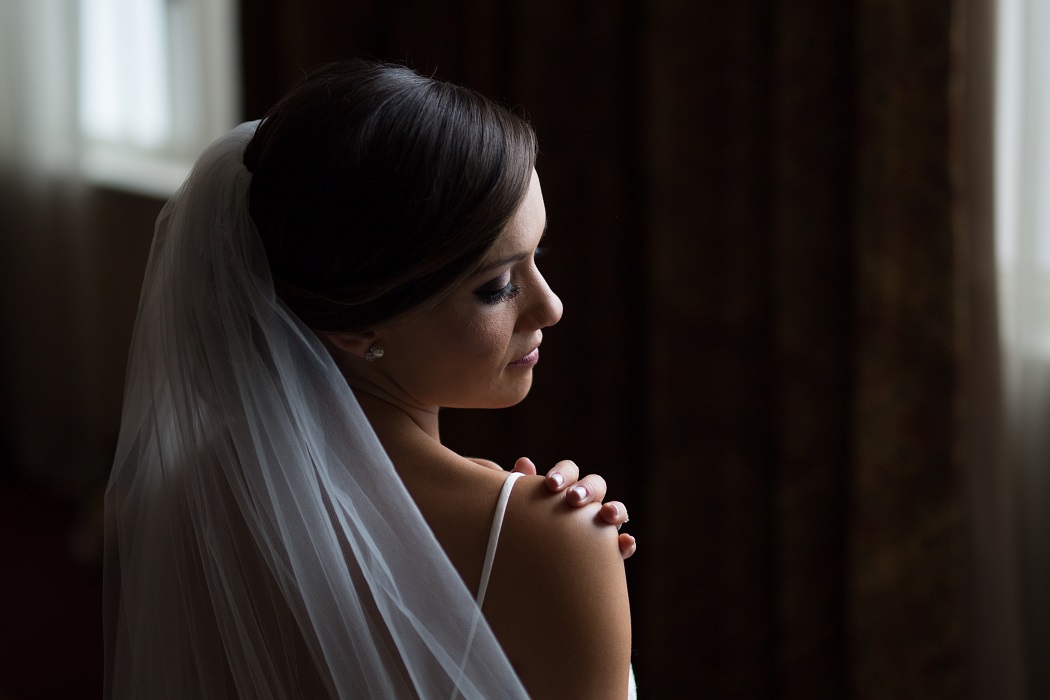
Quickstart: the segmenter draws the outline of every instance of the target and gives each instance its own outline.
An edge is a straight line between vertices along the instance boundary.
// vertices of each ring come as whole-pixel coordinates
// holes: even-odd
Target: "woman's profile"
[[[626,519],[620,503],[601,505],[605,482],[588,476],[572,505],[550,491],[576,482],[575,465],[564,463],[545,481],[525,459],[511,473],[488,461],[461,456],[440,443],[440,408],[499,408],[519,403],[530,389],[545,329],[560,321],[562,305],[536,266],[547,222],[536,162],[536,138],[524,119],[471,91],[392,65],[348,61],[312,72],[259,122],[243,124],[211,145],[159,217],[132,342],[120,439],[107,496],[106,607],[107,697],[627,697],[633,690],[629,609],[622,562],[634,542],[611,526]]]

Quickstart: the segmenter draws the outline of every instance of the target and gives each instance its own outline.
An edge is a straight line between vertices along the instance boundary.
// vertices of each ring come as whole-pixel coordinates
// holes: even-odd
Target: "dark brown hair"
[[[262,238],[278,295],[309,326],[318,330],[365,330],[423,306],[475,270],[526,195],[537,152],[535,135],[524,119],[471,90],[417,74],[403,66],[356,61],[327,65],[311,73],[270,110],[245,150],[244,161],[253,174],[249,210]]]

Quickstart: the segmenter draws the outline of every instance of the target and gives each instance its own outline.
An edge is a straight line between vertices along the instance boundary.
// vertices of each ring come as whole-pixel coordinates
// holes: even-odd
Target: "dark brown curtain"
[[[992,0],[446,0],[254,0],[241,3],[246,117],[257,118],[306,70],[322,61],[357,56],[403,61],[527,110],[540,137],[551,249],[543,268],[567,307],[563,322],[549,331],[533,394],[519,407],[497,412],[449,412],[445,440],[462,451],[508,463],[527,454],[544,467],[563,457],[604,475],[631,510],[641,550],[627,565],[633,605],[635,664],[643,697],[954,698],[1025,697],[1008,477],[1001,467],[990,177]],[[10,552],[5,596],[0,696],[85,695],[98,688],[101,668],[96,571],[71,563],[69,533],[95,530],[92,493],[105,476],[117,429],[126,350],[158,202],[100,189],[30,197],[18,176],[0,179],[0,297],[4,332],[0,355],[0,500]]]
[[[975,0],[635,1],[406,3],[268,0],[246,5],[244,58],[249,116],[259,116],[305,69],[325,60],[357,56],[403,61],[527,109],[542,141],[539,168],[547,202],[553,252],[543,263],[567,310],[563,322],[549,333],[533,396],[514,410],[448,415],[445,439],[462,449],[508,462],[525,453],[546,465],[565,456],[606,477],[632,510],[640,552],[629,564],[639,689],[647,697],[954,698],[988,687],[1020,694],[1013,626],[997,625],[994,646],[973,641],[989,621],[975,610],[991,607],[1012,616],[1010,582],[974,580],[975,559],[988,552],[974,518],[974,474],[990,466],[972,455],[995,453],[994,408],[982,415],[974,401],[996,398],[989,176],[990,3]]]

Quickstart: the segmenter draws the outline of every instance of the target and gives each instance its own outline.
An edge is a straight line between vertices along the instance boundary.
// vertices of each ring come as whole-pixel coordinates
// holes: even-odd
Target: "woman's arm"
[[[514,488],[498,546],[484,612],[531,696],[538,698],[626,698],[631,645],[630,617],[623,563],[617,542],[616,529],[599,519],[600,504],[594,503],[575,509],[560,499],[552,499],[540,477],[523,477]]]

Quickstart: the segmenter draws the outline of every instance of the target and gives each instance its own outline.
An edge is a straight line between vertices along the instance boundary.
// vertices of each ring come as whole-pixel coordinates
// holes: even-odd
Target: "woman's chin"
[[[531,390],[532,378],[532,374],[530,371],[527,377],[517,389],[515,393],[511,399],[501,407],[504,408],[510,407],[516,405],[525,399]]]
[[[525,399],[531,388],[531,374],[527,381],[519,382],[512,388],[493,393],[483,399],[462,403],[458,405],[446,404],[445,408],[482,409],[499,409],[508,408],[516,405]]]

